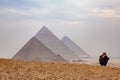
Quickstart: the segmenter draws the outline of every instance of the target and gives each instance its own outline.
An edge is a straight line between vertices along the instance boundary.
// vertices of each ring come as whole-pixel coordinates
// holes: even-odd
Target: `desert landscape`
[[[0,80],[120,80],[120,4],[120,0],[0,0]]]
[[[0,80],[120,80],[120,67],[105,66],[107,67],[97,65],[93,65],[81,63],[82,64],[75,63],[59,62],[40,62],[28,61],[16,60],[4,59],[0,59]]]

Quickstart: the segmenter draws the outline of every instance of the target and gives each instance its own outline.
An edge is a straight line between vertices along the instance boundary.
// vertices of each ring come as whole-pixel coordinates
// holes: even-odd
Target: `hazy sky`
[[[85,51],[92,56],[97,56],[97,57],[103,52],[107,52],[110,57],[111,57],[115,56],[120,57],[120,0],[0,0],[0,57],[5,58],[11,58],[23,45],[41,29],[44,25],[47,26],[60,40],[63,36],[67,36],[70,38],[75,42]]]

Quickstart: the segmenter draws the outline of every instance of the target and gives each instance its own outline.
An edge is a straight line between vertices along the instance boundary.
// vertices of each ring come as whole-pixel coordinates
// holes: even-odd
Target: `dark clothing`
[[[107,56],[104,56],[103,58],[102,54],[99,59],[99,62],[101,66],[106,66],[109,59]]]

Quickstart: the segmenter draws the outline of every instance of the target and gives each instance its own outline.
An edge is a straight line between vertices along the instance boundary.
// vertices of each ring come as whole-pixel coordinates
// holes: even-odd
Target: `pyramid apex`
[[[48,30],[50,30],[45,26],[43,26],[39,32],[45,30],[45,31]]]
[[[44,28],[49,29],[45,26],[41,27]]]
[[[47,34],[52,35],[53,33],[45,26],[44,26],[39,30],[41,31],[37,31],[39,32],[34,36],[36,37],[41,35],[42,34]]]
[[[62,37],[65,38],[69,38],[66,36]]]
[[[70,38],[66,36],[65,35],[62,39],[62,40],[66,39],[64,40],[68,39],[67,40],[69,39],[70,41]]]

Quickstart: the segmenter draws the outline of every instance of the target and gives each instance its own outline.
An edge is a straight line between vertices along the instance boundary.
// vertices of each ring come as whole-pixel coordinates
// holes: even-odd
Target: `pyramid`
[[[89,55],[82,49],[75,43],[70,39],[66,36],[64,37],[63,37],[61,41],[65,43],[69,48],[75,52],[75,54],[79,56],[80,57],[89,57]]]
[[[59,55],[65,59],[66,60],[76,59],[79,58],[75,53],[74,55],[74,52],[68,47],[60,40],[47,28],[44,26],[36,35],[35,37],[38,39],[47,47],[54,53],[57,55]]]
[[[63,58],[57,55],[56,55],[43,44],[35,37],[32,38],[23,46],[24,47],[20,49],[22,50],[18,51],[18,53],[11,59],[20,60],[27,60],[42,61],[60,61],[58,62],[63,61],[65,61]]]

